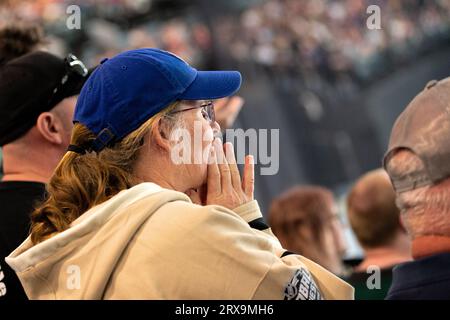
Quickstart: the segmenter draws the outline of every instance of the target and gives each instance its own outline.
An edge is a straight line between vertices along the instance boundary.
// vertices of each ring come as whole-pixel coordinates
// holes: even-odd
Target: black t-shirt
[[[0,300],[23,300],[27,298],[23,289],[15,273],[6,263],[4,259],[25,240],[28,235],[30,227],[30,215],[36,203],[42,200],[45,195],[45,185],[37,182],[19,181],[6,181],[0,183],[0,281]]]
[[[392,282],[392,268],[386,268],[380,270],[380,274],[376,276],[375,272],[354,272],[348,278],[344,279],[355,288],[355,300],[381,300],[385,299]],[[377,277],[376,281],[374,277]],[[377,285],[373,284],[377,283]]]

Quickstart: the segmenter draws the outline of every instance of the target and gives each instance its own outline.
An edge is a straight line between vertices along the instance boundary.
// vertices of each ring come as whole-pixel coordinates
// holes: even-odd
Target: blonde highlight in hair
[[[65,154],[55,170],[47,186],[47,196],[44,202],[35,209],[31,216],[31,228],[30,232],[32,243],[37,244],[52,236],[69,228],[71,223],[89,209],[108,200],[121,191],[129,188],[139,183],[133,173],[133,168],[139,154],[139,150],[143,146],[145,137],[159,120],[166,117],[179,103],[175,102],[149,119],[137,129],[112,146],[104,149],[98,153],[90,152],[83,155],[70,151]],[[71,144],[87,148],[96,137],[88,128],[77,122],[72,130]]]

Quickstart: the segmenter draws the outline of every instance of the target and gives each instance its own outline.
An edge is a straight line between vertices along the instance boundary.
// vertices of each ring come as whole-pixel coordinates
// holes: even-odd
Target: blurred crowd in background
[[[323,1],[271,0],[244,11],[237,23],[227,21],[227,27],[220,37],[230,44],[231,55],[240,62],[254,61],[260,65],[280,70],[292,70],[306,75],[310,73],[318,74],[329,79],[345,75],[361,80],[369,80],[402,63],[409,61],[419,54],[431,49],[443,38],[448,37],[450,9],[450,3],[446,1],[375,1],[369,0]],[[384,31],[375,31],[366,27],[367,17],[366,9],[371,5],[378,5],[382,10],[380,27]]]
[[[90,64],[96,64],[101,57],[136,47],[161,47],[175,53],[193,65],[236,63],[245,69],[253,64],[277,72],[294,72],[305,77],[318,75],[330,80],[342,77],[350,77],[359,83],[376,78],[424,53],[431,50],[445,39],[449,39],[450,21],[450,3],[445,0],[424,1],[420,0],[393,1],[381,0],[298,0],[241,1],[240,7],[232,1],[227,5],[221,4],[229,10],[221,11],[215,10],[220,4],[211,5],[204,1],[193,1],[111,0],[91,1],[38,0],[34,1],[5,1],[0,14],[0,23],[19,18],[42,25],[50,36],[52,49],[62,54],[72,50]],[[76,33],[66,28],[67,15],[66,10],[69,4],[79,4],[82,14],[82,28]],[[368,13],[365,9],[370,5],[378,5],[382,10],[380,30],[371,30],[366,27]],[[192,4],[197,4],[199,9],[189,9]],[[244,10],[234,11],[240,9],[243,3],[248,5]]]

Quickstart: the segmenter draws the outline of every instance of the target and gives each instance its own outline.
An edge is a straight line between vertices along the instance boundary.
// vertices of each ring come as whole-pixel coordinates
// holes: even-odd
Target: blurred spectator
[[[342,275],[344,272],[344,267],[342,261],[342,257],[346,249],[346,245],[333,194],[328,190],[324,188],[315,186],[301,186],[290,189],[279,197],[273,200],[269,212],[269,223],[274,233],[280,241],[283,247],[290,251],[304,256],[312,260],[337,275]]]
[[[0,29],[0,66],[6,63],[10,60],[25,54],[29,52],[38,50],[43,48],[44,42],[43,32],[41,28],[35,25],[19,24],[10,24],[12,25],[7,25]]]
[[[232,127],[232,126],[242,107],[244,103],[244,99],[239,96],[234,96],[215,100],[214,104],[215,110],[215,114],[216,120],[222,130]]]
[[[63,60],[49,53],[41,51],[32,51],[40,45],[37,28],[24,29],[14,26],[8,26],[5,30],[14,30],[13,33],[21,35],[2,48],[0,55],[9,61],[0,67],[0,145],[4,149],[2,159],[4,174],[0,183],[0,202],[2,209],[0,220],[0,261],[3,278],[1,284],[7,286],[0,289],[0,300],[19,300],[27,298],[14,272],[2,260],[25,239],[29,230],[31,212],[36,201],[42,200],[45,194],[45,184],[67,149],[70,139],[73,112],[78,94],[87,76],[87,69],[82,76],[79,62],[73,61],[76,65],[71,67]],[[11,32],[0,31],[1,35],[9,37]]]
[[[355,299],[384,299],[390,287],[392,280],[392,268],[396,265],[411,259],[409,238],[400,220],[400,215],[395,203],[395,194],[388,176],[384,170],[379,169],[370,172],[361,177],[354,185],[348,197],[348,216],[352,229],[364,251],[365,257],[361,264],[357,266],[348,280],[355,288]],[[368,268],[375,266],[380,269],[380,288],[369,288],[367,284],[368,279],[374,272]]]
[[[450,106],[450,77],[439,82],[431,81],[421,93],[415,97],[405,110],[397,119],[392,130],[388,150],[384,159],[384,165],[390,177],[396,193],[396,200],[399,207],[404,224],[412,240],[412,254],[414,261],[405,263],[398,266],[393,270],[393,281],[387,299],[450,299],[450,145],[448,137],[450,136],[450,120],[448,114]]]
[[[13,24],[0,24],[0,67],[10,60],[29,52],[43,48],[45,42],[43,36],[43,32],[41,28],[35,25],[20,23]],[[1,165],[0,172],[0,179],[3,174],[3,165]],[[2,163],[2,152],[0,149],[0,160]]]
[[[54,0],[24,0],[22,1],[8,1],[0,2],[0,28],[3,23],[21,20],[45,26],[45,29],[56,46],[60,46],[61,39],[67,46],[64,52],[57,48],[59,53],[76,52],[85,61],[89,64],[98,64],[103,57],[110,57],[122,51],[130,49],[146,47],[158,47],[175,53],[188,62],[200,67],[207,62],[207,55],[212,47],[210,31],[198,17],[191,19],[183,17],[171,19],[153,19],[152,0],[133,1],[119,0],[82,1]],[[74,4],[79,5],[82,13],[81,30],[68,30],[66,26],[66,20],[68,16],[66,12],[67,7]],[[138,18],[141,22],[136,26],[132,24],[134,18]]]

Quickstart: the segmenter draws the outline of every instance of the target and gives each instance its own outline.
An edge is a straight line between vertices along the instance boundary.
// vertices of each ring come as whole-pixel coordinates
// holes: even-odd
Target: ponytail
[[[50,237],[69,228],[70,224],[85,212],[91,208],[106,201],[121,191],[129,188],[138,183],[133,174],[133,167],[144,142],[144,138],[153,126],[157,122],[176,106],[176,102],[163,111],[152,117],[138,128],[112,147],[106,148],[98,153],[88,152],[84,154],[68,151],[58,165],[47,186],[47,199],[35,209],[31,216],[31,239],[34,244],[41,242]],[[87,128],[81,124],[76,123],[72,131],[71,144],[85,148],[95,139],[95,135]]]

